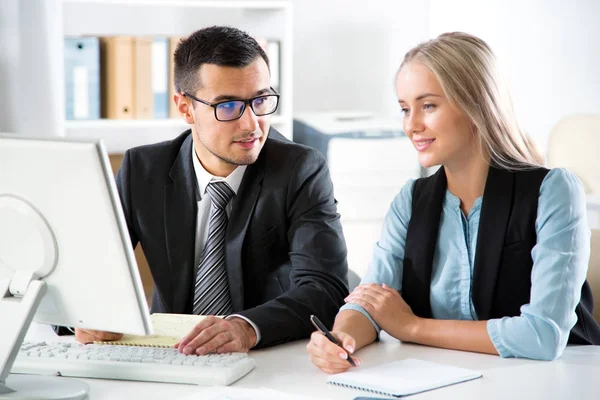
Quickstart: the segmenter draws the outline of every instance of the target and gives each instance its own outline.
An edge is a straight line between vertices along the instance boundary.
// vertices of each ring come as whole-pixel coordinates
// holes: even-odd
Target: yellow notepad
[[[125,334],[119,341],[101,341],[93,342],[96,344],[102,344],[151,347],[170,348],[193,329],[196,325],[206,317],[199,315],[171,314],[156,313],[151,315],[151,317],[154,333],[153,335],[144,336]]]

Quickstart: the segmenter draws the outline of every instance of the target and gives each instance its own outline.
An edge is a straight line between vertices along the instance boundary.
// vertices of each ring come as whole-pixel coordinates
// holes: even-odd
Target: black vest
[[[478,232],[472,288],[472,298],[479,321],[520,315],[520,307],[530,302],[532,261],[531,252],[537,240],[535,226],[540,186],[549,170],[541,168],[529,171],[511,172],[491,167],[489,171],[484,192]],[[443,203],[448,183],[442,166],[433,176],[416,180],[414,187],[412,202],[412,213],[407,232],[403,273],[402,296],[417,317],[431,318],[430,293],[431,277],[434,253],[436,246]],[[600,327],[593,317],[593,299],[589,285],[586,280],[582,288],[580,303],[576,307],[577,322],[571,331],[568,343],[600,345]]]

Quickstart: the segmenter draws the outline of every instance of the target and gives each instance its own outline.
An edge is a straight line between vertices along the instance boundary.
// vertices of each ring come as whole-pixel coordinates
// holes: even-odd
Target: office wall
[[[379,111],[395,116],[398,112],[392,90],[392,77],[404,53],[417,43],[446,31],[461,30],[480,36],[490,43],[503,64],[506,78],[511,88],[516,111],[523,127],[544,150],[551,127],[563,116],[572,113],[600,113],[600,23],[600,1],[594,0],[487,0],[454,0],[400,1],[370,0],[367,7],[363,0],[294,0],[294,107],[296,111],[336,109]]]
[[[562,116],[574,113],[600,113],[600,2],[596,0],[574,0],[570,1],[554,0],[498,0],[490,1],[466,0],[430,0],[430,35],[434,36],[445,31],[461,30],[480,36],[490,44],[501,62],[507,80],[512,91],[513,103],[522,126],[542,148],[546,149],[549,132]],[[573,138],[578,139],[575,131]]]
[[[294,26],[294,111],[333,110],[364,110],[399,116],[399,112],[393,88],[393,76],[405,52],[412,46],[428,37],[428,1],[388,0],[369,0],[367,5],[364,0],[293,0]]]

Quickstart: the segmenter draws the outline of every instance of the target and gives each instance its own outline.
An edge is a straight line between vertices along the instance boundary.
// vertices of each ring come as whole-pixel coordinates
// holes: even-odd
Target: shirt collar
[[[194,145],[192,148],[192,157],[194,170],[197,180],[200,197],[202,198],[205,192],[207,185],[212,181],[225,181],[231,188],[236,195],[240,186],[245,171],[247,167],[246,165],[239,166],[225,178],[212,176],[202,165],[196,154]]]

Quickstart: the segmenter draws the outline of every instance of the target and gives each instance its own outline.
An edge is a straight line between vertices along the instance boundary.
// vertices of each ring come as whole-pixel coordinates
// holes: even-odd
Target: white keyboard
[[[66,343],[24,342],[12,367],[11,373],[24,374],[56,375],[60,376],[177,383],[205,385],[229,385],[249,373],[255,366],[255,360],[244,353],[211,354],[202,356],[191,355],[187,356],[172,348],[159,348],[113,345],[83,345],[76,343]]]

